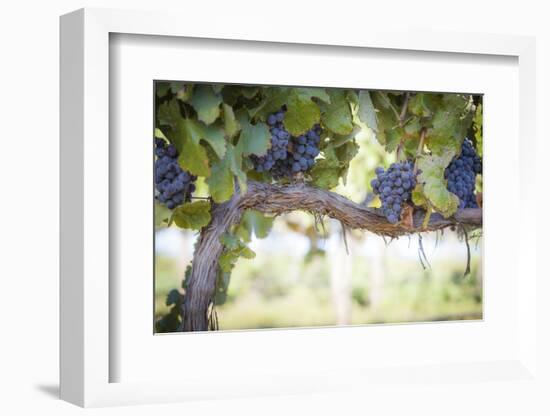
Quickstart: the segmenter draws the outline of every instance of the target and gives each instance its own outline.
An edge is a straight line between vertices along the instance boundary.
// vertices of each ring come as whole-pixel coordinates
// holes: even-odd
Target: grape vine
[[[254,252],[247,246],[252,232],[257,233],[279,213],[290,207],[315,213],[317,219],[327,216],[337,219],[351,228],[366,229],[385,236],[394,237],[460,225],[471,228],[481,228],[481,210],[467,210],[478,207],[482,190],[482,96],[453,93],[431,93],[300,87],[203,84],[179,82],[156,82],[155,87],[155,220],[158,227],[171,225],[200,232],[191,270],[181,297],[177,302],[169,301],[174,308],[165,324],[180,325],[185,330],[206,330],[207,311],[223,301],[232,269],[238,258],[254,258]],[[349,181],[366,196],[372,187],[377,205],[356,205],[347,198]],[[256,209],[260,214],[240,216],[245,209]],[[192,197],[193,192],[202,195],[201,200]]]

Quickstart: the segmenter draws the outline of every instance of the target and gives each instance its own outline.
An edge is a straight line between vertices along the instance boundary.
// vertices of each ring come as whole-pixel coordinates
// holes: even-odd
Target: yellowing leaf
[[[173,220],[176,225],[181,228],[192,229],[198,230],[205,226],[209,223],[211,218],[210,211],[210,203],[206,201],[197,201],[190,203],[186,203],[176,208],[173,213]]]
[[[232,107],[224,103],[222,105],[225,130],[226,133],[229,138],[233,138],[240,130],[240,124],[236,119]]]
[[[368,207],[375,208],[381,208],[382,204],[380,197],[377,195],[375,195],[370,202],[369,201]]]
[[[448,191],[446,187],[446,181],[444,178],[445,169],[453,158],[454,154],[451,150],[447,150],[441,156],[431,155],[423,155],[418,158],[418,167],[421,171],[419,178],[419,183],[422,184],[424,197],[429,201],[434,208],[444,216],[448,217],[455,213],[458,207],[459,201],[457,196]]]

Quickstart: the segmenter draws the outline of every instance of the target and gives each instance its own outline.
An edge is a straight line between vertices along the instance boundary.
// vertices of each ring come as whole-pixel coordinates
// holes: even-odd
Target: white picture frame
[[[403,388],[418,383],[429,389],[436,383],[471,383],[481,388],[487,388],[484,382],[529,383],[535,388],[540,381],[536,359],[537,337],[535,292],[537,275],[535,252],[532,248],[536,239],[536,217],[524,211],[534,202],[533,184],[528,180],[526,168],[532,164],[536,154],[535,115],[535,40],[528,37],[466,33],[435,33],[428,31],[404,31],[391,28],[347,28],[336,34],[314,29],[306,31],[289,28],[283,32],[266,23],[249,27],[246,35],[233,33],[234,24],[221,19],[215,25],[203,26],[199,20],[185,19],[186,24],[181,26],[182,16],[173,13],[83,9],[61,17],[61,340],[61,398],[82,407],[167,402],[213,398],[349,390],[359,391],[366,386],[372,391],[388,385]],[[110,257],[110,230],[113,226],[110,210],[110,173],[116,169],[109,154],[110,122],[110,39],[113,34],[120,34],[256,42],[276,42],[283,51],[286,45],[330,45],[334,48],[422,52],[474,56],[490,55],[517,58],[519,140],[531,145],[518,147],[517,166],[519,174],[517,195],[523,202],[514,207],[522,231],[517,240],[516,264],[523,272],[516,294],[515,305],[511,318],[514,322],[513,347],[495,354],[496,360],[489,360],[486,354],[469,361],[453,362],[443,355],[438,363],[412,358],[398,367],[382,364],[355,368],[345,365],[321,369],[280,367],[278,372],[268,369],[251,377],[222,373],[213,378],[209,371],[202,378],[198,372],[181,379],[158,381],[158,377],[146,377],[142,380],[122,381],[113,376],[113,368],[122,357],[112,348],[113,314],[117,308],[113,294],[116,290],[110,281],[114,259]],[[238,333],[226,334],[224,339],[206,334],[194,334],[207,342],[230,342],[235,350],[245,337],[247,342],[255,342],[262,337],[272,344],[283,331],[272,331],[276,335]],[[316,336],[321,343],[320,332],[294,330],[283,336],[292,337],[292,342],[304,342]],[[174,336],[164,336],[160,348],[167,348],[177,340]],[[401,326],[397,331],[414,336],[417,326]],[[391,340],[378,330],[379,346]],[[347,331],[345,341],[351,343],[357,334]],[[359,353],[352,347],[350,355]]]

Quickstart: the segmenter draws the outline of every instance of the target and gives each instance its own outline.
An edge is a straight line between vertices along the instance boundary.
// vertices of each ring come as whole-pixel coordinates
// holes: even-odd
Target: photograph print
[[[365,89],[203,83],[163,80],[154,82],[154,131],[151,146],[154,183],[150,201],[154,206],[154,333],[330,327],[377,324],[479,320],[483,318],[482,228],[483,182],[483,96],[467,93],[370,90]]]

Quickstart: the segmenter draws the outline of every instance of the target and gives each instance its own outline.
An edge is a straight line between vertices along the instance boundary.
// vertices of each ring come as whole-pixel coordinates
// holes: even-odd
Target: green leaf
[[[182,118],[177,100],[172,100],[165,102],[159,106],[158,113],[158,121],[161,126],[168,126],[174,128]]]
[[[211,84],[213,90],[215,94],[217,94],[221,93],[225,85],[223,84]]]
[[[167,137],[164,134],[159,128],[155,128],[154,133],[155,138],[160,138],[165,140],[168,141]]]
[[[404,135],[404,130],[400,127],[393,127],[395,128],[385,130],[385,147],[387,152],[392,152],[396,150]]]
[[[230,273],[239,257],[243,257],[247,259],[251,259],[255,257],[255,253],[244,243],[237,236],[226,233],[220,237],[220,241],[225,248],[219,260],[219,266],[222,272],[226,273]]]
[[[223,103],[222,105],[223,111],[223,115],[225,131],[228,137],[231,139],[240,131],[240,125],[236,119],[232,107],[227,104]]]
[[[182,168],[190,172],[195,175],[208,177],[210,174],[210,168],[208,162],[208,157],[205,148],[200,145],[200,139],[205,137],[205,131],[202,125],[194,119],[183,119],[177,124],[176,133],[174,139],[175,144],[180,154],[178,158],[178,162]]]
[[[473,115],[469,109],[469,97],[459,94],[441,94],[441,103],[434,112],[432,120],[432,127],[428,132],[426,136],[428,146],[433,153],[442,155],[449,150],[455,153],[459,152],[463,141],[471,124]]]
[[[260,103],[257,107],[248,110],[250,117],[256,119],[256,118],[265,119],[270,114],[280,110],[283,105],[287,102],[289,97],[292,93],[293,88],[285,87],[269,87],[263,89],[262,99]]]
[[[311,170],[312,183],[316,186],[325,189],[332,189],[338,185],[340,173],[340,163],[337,157],[333,146],[328,145],[323,151],[325,158],[318,160]]]
[[[258,93],[260,89],[258,88],[260,87],[242,87],[241,91],[243,96],[248,99],[251,99],[255,97]]]
[[[212,123],[220,116],[220,106],[222,99],[220,94],[216,94],[210,85],[196,85],[193,92],[193,95],[191,99],[191,104],[197,112],[198,118],[207,125]]]
[[[482,126],[483,122],[483,114],[482,105],[483,104],[479,103],[476,109],[474,118],[473,122],[474,132],[474,136],[476,140],[476,149],[479,156],[483,156],[483,133],[482,135],[483,130]]]
[[[164,205],[161,204],[157,201],[156,200],[154,206],[155,226],[157,227],[166,226],[172,214],[172,211]]]
[[[271,135],[269,129],[265,123],[259,122],[254,125],[250,123],[246,111],[239,111],[237,114],[237,118],[242,129],[241,132],[238,144],[243,155],[249,155],[253,154],[259,156],[265,155],[271,144],[270,139]]]
[[[328,104],[330,104],[331,100],[330,96],[324,88],[296,88],[298,94],[306,96],[318,98],[319,100],[323,101]]]
[[[221,305],[225,303],[227,298],[227,293],[230,281],[231,274],[226,272],[219,272],[217,278],[216,282],[216,286],[214,300],[214,305]]]
[[[182,82],[176,81],[170,83],[172,93],[175,94],[177,99],[184,102],[188,102],[192,96],[193,90],[194,85]]]
[[[207,225],[211,219],[210,211],[211,207],[209,202],[203,200],[184,204],[174,209],[173,216],[173,220],[176,225],[181,228],[198,230]]]
[[[372,130],[377,133],[378,128],[376,116],[376,112],[372,101],[370,95],[369,91],[361,90],[358,96],[358,112],[357,114],[360,120],[364,123]]]
[[[357,134],[361,132],[361,128],[355,125],[351,133],[347,135],[341,135],[333,134],[332,139],[331,137],[330,143],[332,143],[335,148],[339,147],[349,142],[354,140]]]
[[[335,152],[337,157],[339,161],[340,169],[338,174],[343,180],[345,186],[347,179],[347,174],[349,169],[349,165],[351,161],[357,154],[359,150],[359,146],[355,140],[346,142],[344,145],[335,148]]]
[[[177,289],[172,289],[168,294],[165,302],[166,306],[169,306],[177,304],[180,300],[181,299],[181,295]]]
[[[202,136],[205,141],[208,142],[216,154],[219,158],[223,158],[225,154],[226,150],[226,142],[223,131],[219,128],[213,125],[211,125],[204,128]]]
[[[170,84],[167,82],[156,82],[155,84],[156,94],[158,98],[163,97],[167,94],[170,89]]]
[[[438,212],[440,212],[443,216],[448,217],[455,213],[458,207],[459,201],[458,197],[447,190],[444,175],[445,169],[449,164],[455,155],[451,150],[447,150],[441,155],[422,155],[417,159],[418,167],[421,171],[418,180],[423,187],[423,192],[424,196]]]
[[[320,111],[319,107],[311,98],[312,96],[306,91],[302,91],[299,89],[293,89],[286,103],[287,109],[283,123],[286,129],[294,136],[298,136],[304,133],[320,121]]]
[[[417,93],[410,98],[408,104],[408,111],[414,115],[418,117],[428,117],[432,115],[432,113],[426,102],[426,95],[428,94],[422,93]],[[432,95],[434,94],[429,94]]]
[[[241,193],[242,194],[246,193],[247,187],[247,177],[245,173],[242,169],[243,160],[242,157],[242,149],[238,144],[236,147],[232,145],[228,145],[227,157],[229,161],[229,166],[231,171],[237,178],[239,185]]]
[[[329,93],[331,101],[330,104],[321,103],[321,118],[324,125],[326,127],[333,132],[340,135],[346,135],[351,133],[353,129],[352,116],[350,105],[347,98],[345,90],[330,90]]]
[[[379,143],[385,146],[387,151],[390,152],[394,151],[401,140],[402,130],[399,130],[399,115],[388,94],[384,92],[377,91],[370,94],[373,104],[376,110],[376,115],[377,131],[375,131],[376,137]]]
[[[253,233],[258,238],[266,238],[272,227],[274,221],[274,217],[269,217],[258,211],[249,209],[244,213],[240,223],[235,232],[236,235],[240,237],[244,241],[249,242]]]
[[[231,171],[231,151],[229,150],[224,158],[219,159],[212,164],[212,172],[209,178],[205,179],[209,188],[212,199],[217,203],[221,203],[230,199],[234,192],[234,182],[233,175]]]
[[[421,184],[417,184],[417,185],[413,190],[411,194],[411,198],[414,205],[427,208],[429,204],[428,200],[425,198],[424,193],[423,187]]]

